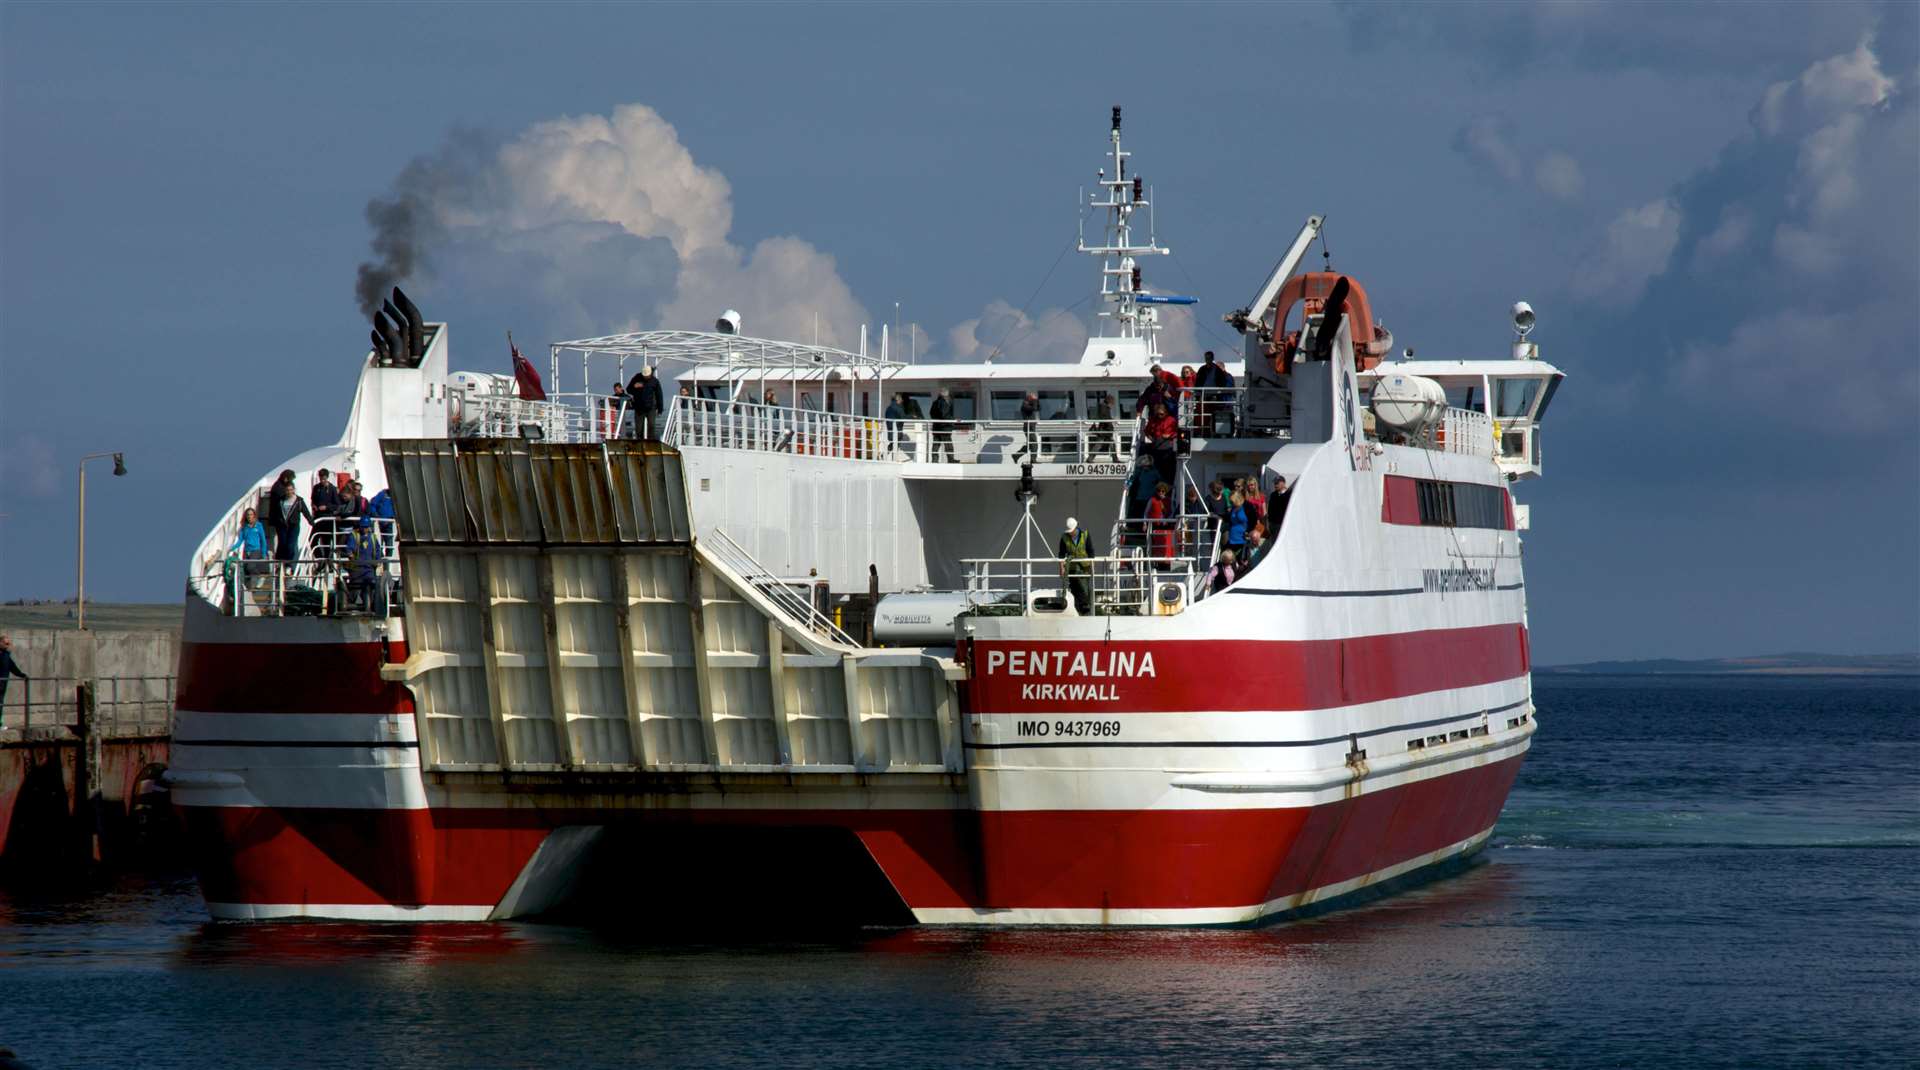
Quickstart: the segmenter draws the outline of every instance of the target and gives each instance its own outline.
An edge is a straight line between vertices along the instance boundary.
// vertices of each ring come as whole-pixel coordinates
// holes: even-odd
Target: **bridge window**
[[[1504,378],[1496,380],[1497,390],[1496,416],[1503,419],[1525,418],[1530,412],[1541,382],[1534,378]]]

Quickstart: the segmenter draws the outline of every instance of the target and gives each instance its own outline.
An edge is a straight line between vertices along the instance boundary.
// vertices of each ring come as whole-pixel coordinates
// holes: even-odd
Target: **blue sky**
[[[35,5],[0,6],[0,599],[72,594],[75,460],[92,449],[125,449],[132,475],[89,480],[89,590],[100,599],[173,600],[192,546],[246,483],[284,457],[337,436],[367,332],[353,301],[354,269],[369,256],[367,202],[410,190],[437,206],[429,263],[406,287],[431,317],[451,320],[456,365],[505,371],[504,330],[535,343],[635,325],[701,326],[725,302],[767,333],[822,316],[829,335],[891,318],[897,300],[932,355],[956,358],[1009,334],[1034,353],[1072,343],[1092,273],[1070,257],[1018,316],[1073,230],[1072,196],[1098,163],[1109,105],[1123,103],[1138,168],[1157,188],[1160,235],[1178,254],[1148,281],[1201,296],[1198,345],[1249,295],[1305,214],[1326,213],[1335,266],[1362,279],[1399,340],[1428,356],[1499,355],[1510,301],[1534,303],[1544,355],[1568,371],[1545,441],[1548,477],[1521,489],[1534,508],[1528,565],[1537,660],[1920,648],[1920,218],[1920,36],[1912,5],[1013,6]]]

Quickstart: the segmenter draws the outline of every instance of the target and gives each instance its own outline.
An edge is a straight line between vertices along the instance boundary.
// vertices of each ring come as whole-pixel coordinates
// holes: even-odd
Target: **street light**
[[[78,468],[79,482],[77,579],[77,629],[84,630],[85,587],[84,582],[85,573],[86,463],[91,460],[102,459],[111,456],[114,463],[113,472],[114,476],[124,476],[127,472],[122,452],[102,452],[85,455],[81,458]]]

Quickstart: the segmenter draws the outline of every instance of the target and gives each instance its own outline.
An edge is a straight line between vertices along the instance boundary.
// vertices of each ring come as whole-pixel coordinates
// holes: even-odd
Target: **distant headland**
[[[1811,653],[1785,653],[1770,655],[1690,660],[1672,659],[1620,660],[1535,667],[1535,673],[1542,675],[1805,675],[1920,676],[1920,653],[1865,655],[1842,655]]]

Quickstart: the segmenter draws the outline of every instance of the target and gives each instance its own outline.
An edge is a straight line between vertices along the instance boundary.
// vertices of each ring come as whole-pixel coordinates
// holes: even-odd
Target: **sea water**
[[[726,931],[514,923],[446,927],[207,923],[191,881],[133,876],[83,896],[0,893],[0,1040],[32,1067],[132,1067],[903,1066],[1696,1067],[1917,1065],[1920,1047],[1920,680],[1539,677],[1539,734],[1488,850],[1467,871],[1370,905],[1298,923],[1235,931]]]

